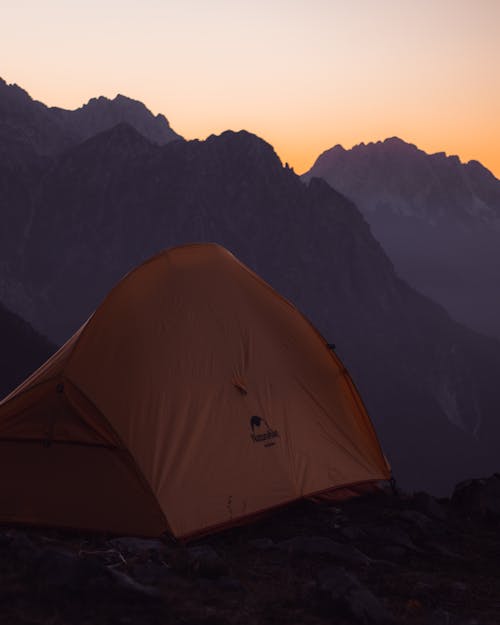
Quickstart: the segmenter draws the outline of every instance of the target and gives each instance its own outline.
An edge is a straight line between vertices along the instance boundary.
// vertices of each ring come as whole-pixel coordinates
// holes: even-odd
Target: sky
[[[217,0],[1,0],[0,75],[9,83],[16,83],[46,105],[75,109],[97,95],[112,97],[119,93],[143,101],[155,114],[164,113],[174,130],[188,139],[200,138],[229,129],[252,131],[273,145],[280,158],[300,173],[309,169],[320,153],[336,144],[351,145],[397,136],[429,152],[443,151],[459,155],[462,160],[478,159],[500,179],[500,0]]]

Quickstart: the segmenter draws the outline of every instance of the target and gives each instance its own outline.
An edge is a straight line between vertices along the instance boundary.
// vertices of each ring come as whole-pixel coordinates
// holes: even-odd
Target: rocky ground
[[[500,474],[485,480],[476,480],[459,485],[451,500],[437,500],[425,494],[408,495],[385,492],[338,504],[302,502],[277,512],[253,524],[233,529],[184,546],[169,539],[151,540],[4,527],[0,529],[0,624],[17,625],[157,625],[299,624],[304,625],[334,624],[489,625],[500,623]]]

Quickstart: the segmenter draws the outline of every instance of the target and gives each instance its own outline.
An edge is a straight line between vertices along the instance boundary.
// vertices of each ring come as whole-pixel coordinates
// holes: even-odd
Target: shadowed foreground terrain
[[[484,480],[476,480],[458,486],[451,500],[437,500],[424,493],[408,496],[387,492],[337,504],[305,502],[283,509],[253,524],[234,529],[185,546],[166,540],[151,540],[8,528],[0,529],[0,622],[12,625],[43,624],[181,624],[190,625],[263,624],[368,624],[492,625],[500,622],[500,475]]]

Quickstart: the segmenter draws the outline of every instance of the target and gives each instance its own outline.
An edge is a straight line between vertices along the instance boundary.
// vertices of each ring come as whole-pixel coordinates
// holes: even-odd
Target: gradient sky
[[[248,129],[270,142],[281,157],[301,173],[310,167],[319,153],[340,142],[344,147],[397,135],[429,152],[442,151],[460,156],[462,160],[478,159],[500,178],[500,0],[212,0],[1,0],[0,76],[25,88],[31,96],[47,104],[76,109],[93,96],[122,94],[141,100],[155,113],[164,113],[175,130],[187,138],[199,138],[228,129]]]

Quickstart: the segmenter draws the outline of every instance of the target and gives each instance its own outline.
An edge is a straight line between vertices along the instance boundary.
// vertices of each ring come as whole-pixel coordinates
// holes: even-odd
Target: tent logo
[[[278,431],[272,429],[264,418],[255,415],[250,418],[250,425],[252,430],[251,437],[254,443],[264,442],[264,447],[269,447],[275,445],[274,439],[279,437]]]

